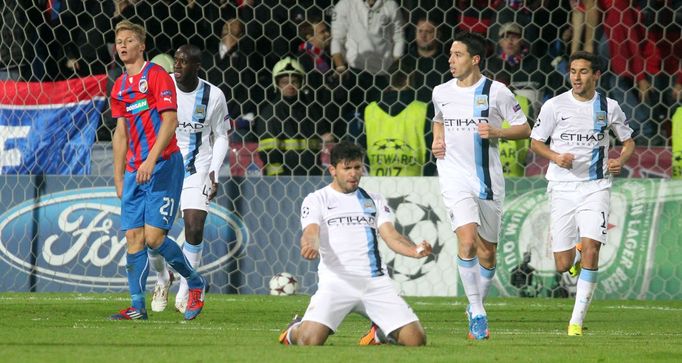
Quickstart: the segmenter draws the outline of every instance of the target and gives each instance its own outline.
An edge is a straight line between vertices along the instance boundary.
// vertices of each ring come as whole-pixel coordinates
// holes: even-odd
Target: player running
[[[475,33],[460,33],[455,38],[450,51],[449,64],[453,79],[436,87],[433,92],[434,118],[432,152],[436,158],[442,197],[458,241],[457,266],[464,290],[469,302],[466,312],[469,322],[468,339],[488,339],[489,333],[487,314],[483,304],[493,279],[496,267],[496,252],[499,235],[505,190],[505,185],[498,147],[498,139],[516,140],[528,137],[530,130],[527,120],[513,94],[501,83],[488,79],[481,74],[480,67],[485,51],[485,39]],[[502,128],[502,123],[505,119],[511,124],[509,128]]]
[[[613,175],[618,175],[634,150],[635,144],[631,137],[632,131],[628,125],[624,114],[617,102],[596,91],[596,86],[600,75],[599,60],[595,54],[580,51],[569,57],[569,69],[572,89],[549,100],[543,105],[531,135],[531,150],[550,161],[546,176],[551,210],[550,233],[556,268],[558,272],[568,271],[574,263],[576,252],[576,241],[580,241],[582,248],[582,261],[577,284],[574,308],[568,327],[568,336],[581,336],[584,320],[597,284],[599,249],[607,240],[610,194]],[[613,159],[607,159],[611,137],[608,131],[613,131],[623,146],[620,157]],[[545,143],[551,138],[550,144]]]

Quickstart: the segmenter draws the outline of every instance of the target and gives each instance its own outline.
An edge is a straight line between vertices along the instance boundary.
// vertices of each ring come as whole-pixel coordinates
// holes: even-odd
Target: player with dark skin
[[[175,52],[174,73],[177,86],[181,91],[189,93],[196,89],[199,83],[198,73],[201,67],[201,51],[197,48],[183,45]],[[189,244],[196,245],[200,244],[203,240],[204,227],[207,215],[206,211],[194,209],[182,209],[185,228],[185,239]],[[208,174],[211,181],[211,189],[203,191],[208,194],[209,201],[214,199],[217,193],[218,187],[215,176],[215,173],[212,171]]]

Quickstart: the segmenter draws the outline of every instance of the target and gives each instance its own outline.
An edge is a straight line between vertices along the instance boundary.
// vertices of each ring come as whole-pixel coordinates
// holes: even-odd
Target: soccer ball
[[[296,292],[298,286],[298,282],[294,276],[286,272],[276,273],[270,280],[269,285],[271,295],[294,295]]]

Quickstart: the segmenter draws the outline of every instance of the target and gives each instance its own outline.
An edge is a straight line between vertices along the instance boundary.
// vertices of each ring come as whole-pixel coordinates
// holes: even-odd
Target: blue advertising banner
[[[126,243],[124,234],[120,230],[120,202],[109,178],[49,176],[4,176],[0,178],[5,187],[1,188],[0,240],[0,291],[127,291],[127,282],[125,267]],[[206,243],[200,272],[208,278],[211,291],[224,293],[237,292],[241,279],[233,274],[237,269],[238,256],[249,248],[250,238],[249,233],[241,218],[226,207],[228,198],[223,193],[210,207],[204,233]],[[184,221],[178,218],[168,234],[179,244],[184,243]],[[148,283],[149,287],[155,282],[155,273],[151,272]]]

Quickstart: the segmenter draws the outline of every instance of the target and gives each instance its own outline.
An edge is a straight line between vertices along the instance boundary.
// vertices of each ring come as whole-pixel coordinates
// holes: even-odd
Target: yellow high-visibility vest
[[[672,179],[682,179],[682,106],[677,108],[672,117],[672,140],[671,138],[672,146]]]
[[[529,139],[509,140],[500,139],[498,145],[501,162],[504,176],[524,176],[525,162],[530,143]],[[530,102],[525,96],[515,95],[515,97],[525,115],[529,115],[530,107]],[[510,124],[507,120],[503,120],[502,128],[509,128]]]
[[[427,151],[424,130],[426,120],[427,104],[419,101],[413,101],[396,116],[391,116],[381,109],[376,101],[371,103],[365,108],[364,116],[367,145],[367,152],[369,160],[370,176],[421,176],[426,157]]]

